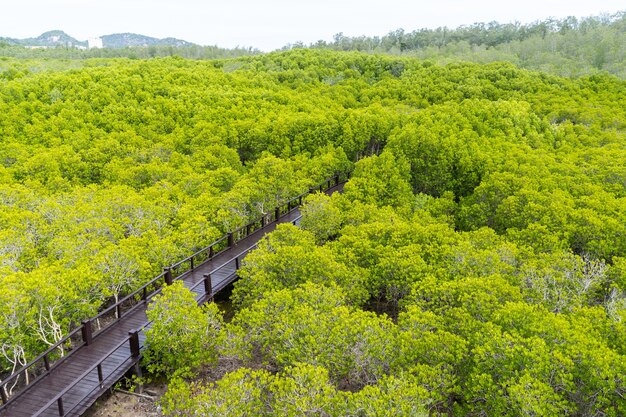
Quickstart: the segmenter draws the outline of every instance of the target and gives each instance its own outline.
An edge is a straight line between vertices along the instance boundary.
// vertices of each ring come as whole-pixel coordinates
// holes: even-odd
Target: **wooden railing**
[[[98,382],[90,391],[84,394],[86,398],[98,391],[102,391],[113,385],[120,377],[124,373],[131,367],[140,361],[142,347],[140,343],[139,334],[145,330],[142,327],[141,329],[129,332],[129,336],[109,350],[105,355],[98,363],[94,364],[71,382],[58,394],[32,415],[37,417],[47,413],[51,408],[55,407],[58,415],[62,417],[68,415],[77,408],[81,406],[81,400],[69,405],[64,402],[64,397],[75,387],[80,384],[88,376],[92,373],[97,374]],[[130,353],[127,360],[116,366],[106,374],[104,372],[104,366],[118,350],[124,349],[127,344]]]
[[[320,184],[278,206],[271,212],[229,233],[202,249],[192,254],[186,258],[170,266],[164,268],[163,272],[141,287],[120,299],[114,304],[108,307],[95,316],[83,321],[80,326],[72,330],[69,334],[31,361],[10,375],[0,381],[0,397],[2,401],[1,410],[25,391],[27,387],[49,374],[52,369],[59,365],[69,357],[80,347],[91,344],[96,337],[118,321],[132,313],[136,308],[149,302],[155,295],[159,293],[162,287],[171,283],[189,271],[193,271],[198,266],[231,248],[243,239],[298,208],[307,195],[318,191],[322,192],[340,184],[349,178],[349,172],[336,175]],[[219,267],[224,267],[230,262],[238,262],[236,258]],[[9,387],[14,394],[9,395]],[[212,291],[211,296],[218,291]]]

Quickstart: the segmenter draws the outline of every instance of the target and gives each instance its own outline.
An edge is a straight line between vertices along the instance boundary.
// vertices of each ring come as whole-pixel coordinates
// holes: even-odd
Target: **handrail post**
[[[57,400],[58,409],[59,413],[59,416],[63,417],[65,415],[63,401],[62,397],[59,397]]]
[[[138,378],[142,379],[142,373],[139,361],[141,355],[139,339],[139,330],[135,330],[133,331],[129,331],[129,341],[131,356],[132,358],[137,360],[133,367],[136,374]],[[140,383],[137,388],[140,394],[143,390],[143,385]]]
[[[214,256],[214,248],[212,244],[209,248],[209,259],[212,259]]]
[[[171,267],[164,267],[163,269],[165,273],[164,277],[166,285],[171,285],[173,282],[172,270]]]
[[[139,334],[140,333],[136,330],[131,330],[133,331],[129,331],[129,344],[131,355],[134,358],[138,358],[140,355]]]
[[[195,268],[194,262],[194,258],[192,255],[190,258],[190,269],[192,272]]]
[[[252,223],[249,223],[246,227],[246,233],[247,237],[249,234],[250,236],[251,230]]]
[[[228,247],[231,248],[234,246],[234,239],[233,232],[229,232],[228,235]]]
[[[280,207],[276,207],[275,210],[275,220],[278,221],[280,217]]]
[[[85,345],[90,345],[93,341],[93,337],[92,324],[90,319],[89,319],[82,321],[82,326],[81,330],[82,338],[85,343]]]
[[[101,387],[102,387],[103,383],[103,374],[102,365],[100,362],[97,366],[98,379]]]
[[[240,269],[240,260],[238,256],[236,257],[235,258],[235,268],[236,270]]]
[[[264,213],[261,218],[261,229],[265,227],[266,223],[266,216]]]
[[[335,186],[338,186],[340,181],[339,174],[336,174],[334,180],[335,178]]]
[[[204,274],[204,285],[205,295],[207,295],[210,297],[212,294],[212,278],[210,273],[206,273],[208,274]]]

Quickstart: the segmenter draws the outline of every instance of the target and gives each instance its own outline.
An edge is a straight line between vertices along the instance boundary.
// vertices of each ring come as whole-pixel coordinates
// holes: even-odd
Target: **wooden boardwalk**
[[[51,416],[80,416],[106,391],[128,372],[138,366],[145,338],[144,329],[149,325],[146,315],[146,310],[149,300],[161,290],[147,285],[102,313],[96,318],[85,321],[81,327],[72,333],[81,335],[81,344],[57,363],[50,365],[48,356],[44,355],[37,359],[45,363],[45,371],[16,395],[7,399],[3,398],[5,404],[0,409],[0,417]],[[182,280],[195,294],[199,302],[205,302],[236,279],[236,271],[245,255],[268,233],[274,230],[281,223],[298,223],[301,216],[298,208],[304,194],[290,201],[284,211],[277,209],[272,222],[261,221],[257,231],[251,224],[242,229],[241,240],[231,234],[218,242],[225,241],[224,245],[215,247],[220,251],[214,254],[212,246],[208,248],[207,260],[195,266],[194,255],[175,265],[178,269],[187,261],[191,269],[181,273],[176,279]],[[99,318],[112,311],[118,317],[109,325],[99,332],[94,332],[92,328]],[[333,182],[329,181],[318,188],[329,194],[344,189],[337,176]],[[153,281],[163,278],[166,283],[172,281],[172,270],[168,269]],[[124,303],[139,300],[124,310]]]

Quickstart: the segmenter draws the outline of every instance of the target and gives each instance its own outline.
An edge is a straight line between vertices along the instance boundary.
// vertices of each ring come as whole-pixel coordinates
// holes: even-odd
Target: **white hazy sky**
[[[315,0],[226,0],[220,1],[204,0],[5,0],[0,10],[0,36],[23,38],[36,36],[48,30],[59,29],[80,40],[113,33],[132,32],[161,38],[171,36],[203,45],[216,45],[224,47],[249,46],[268,51],[299,41],[310,43],[321,39],[331,41],[334,34],[341,32],[348,36],[382,35],[399,28],[410,31],[421,28],[454,27],[480,22],[496,21],[503,23],[518,21],[526,23],[551,17],[561,18],[568,16],[582,17],[626,10],[625,0],[528,0],[511,2],[504,0]]]

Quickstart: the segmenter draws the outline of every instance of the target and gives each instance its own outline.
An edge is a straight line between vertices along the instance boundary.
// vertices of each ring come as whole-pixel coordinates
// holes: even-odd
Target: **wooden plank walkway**
[[[51,416],[80,416],[105,392],[130,370],[138,364],[145,339],[144,329],[147,324],[146,310],[149,298],[136,305],[112,325],[90,338],[90,343],[81,346],[37,381],[30,385],[0,410],[1,417]],[[275,221],[250,234],[205,262],[178,277],[187,287],[194,291],[199,302],[203,302],[235,280],[237,267],[248,252],[253,249],[260,240],[282,223],[298,223],[301,216],[298,208],[294,208],[290,205],[287,213]],[[343,189],[343,183],[339,183],[325,191],[329,195]],[[206,286],[207,274],[210,274],[210,287]],[[212,290],[208,297],[205,291],[208,287]]]

